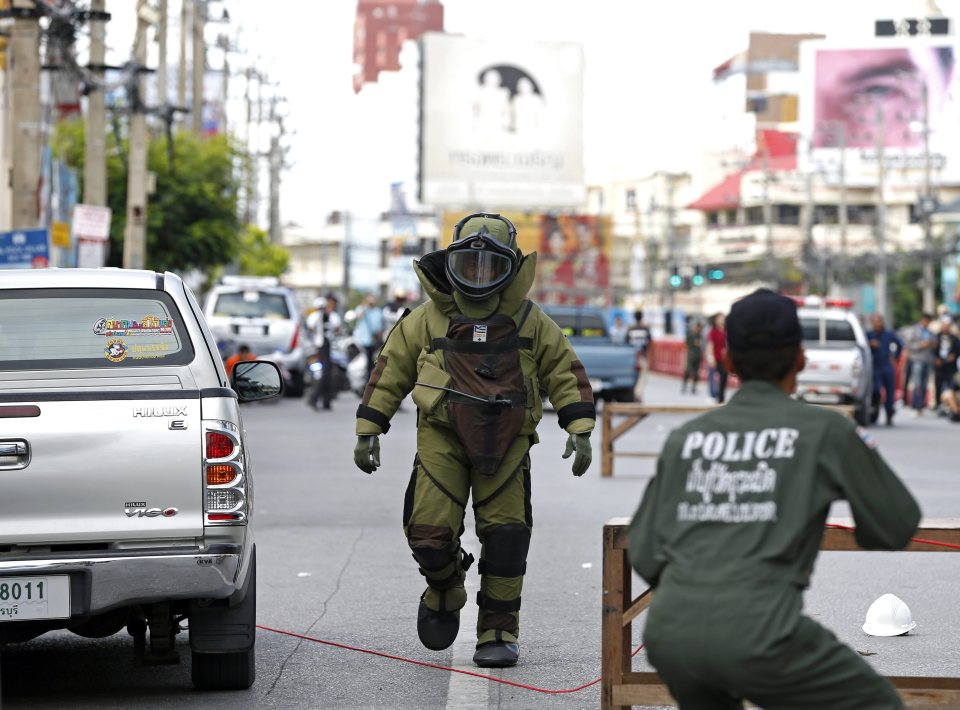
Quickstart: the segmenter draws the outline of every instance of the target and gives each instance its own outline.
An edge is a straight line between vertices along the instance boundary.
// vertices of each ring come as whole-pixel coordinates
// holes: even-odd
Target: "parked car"
[[[634,390],[637,380],[637,357],[635,349],[627,344],[613,343],[610,339],[602,310],[593,308],[560,306],[543,306],[543,310],[558,324],[568,338],[584,367],[593,390],[595,400],[611,400],[625,402],[634,401]]]
[[[288,376],[286,391],[289,396],[300,397],[304,391],[304,378],[307,368],[305,322],[291,290],[283,286],[273,277],[226,276],[208,293],[204,306],[204,313],[224,357],[228,356],[241,344],[247,344],[254,355],[274,360]]]
[[[193,294],[175,274],[114,269],[6,270],[0,280],[0,578],[0,645],[27,641],[53,629],[66,629],[86,638],[103,638],[126,628],[145,662],[177,662],[174,638],[188,621],[193,683],[199,689],[244,689],[255,679],[256,550],[252,524],[252,467],[238,403],[275,397],[283,388],[276,364],[249,360],[236,365],[229,382],[212,333]]]
[[[798,312],[803,332],[803,343],[807,360],[806,368],[798,374],[796,397],[815,404],[846,404],[854,406],[855,420],[865,427],[871,420],[873,375],[871,354],[867,337],[856,315],[851,309],[852,301],[808,297],[799,302]]]

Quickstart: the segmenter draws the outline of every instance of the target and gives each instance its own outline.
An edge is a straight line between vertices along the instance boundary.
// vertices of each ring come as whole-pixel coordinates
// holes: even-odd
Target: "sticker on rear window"
[[[94,334],[110,337],[121,336],[128,337],[132,336],[173,334],[173,327],[171,321],[166,318],[161,318],[151,315],[146,315],[139,321],[131,319],[100,318],[95,324],[93,330]]]
[[[161,358],[165,356],[170,349],[170,345],[166,343],[143,344],[135,343],[132,346],[131,358],[136,359]]]
[[[104,350],[106,358],[112,362],[119,362],[125,359],[128,353],[128,347],[124,341],[119,339],[115,339],[108,342]]]

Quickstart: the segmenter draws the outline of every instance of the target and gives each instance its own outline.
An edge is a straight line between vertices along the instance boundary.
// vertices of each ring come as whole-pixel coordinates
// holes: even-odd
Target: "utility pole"
[[[39,15],[34,0],[13,0],[10,7],[14,17],[8,48],[8,76],[12,126],[11,171],[10,180],[12,191],[11,229],[35,229],[38,223],[37,194],[40,182],[41,142],[40,71],[39,51],[40,37]]]
[[[802,220],[804,236],[803,254],[804,270],[804,282],[803,295],[809,294],[816,262],[820,261],[815,254],[815,246],[813,237],[815,218],[815,207],[813,183],[814,172],[811,158],[812,152],[813,140],[811,136],[807,141],[807,169],[804,176],[805,192],[805,203],[802,215]]]
[[[157,97],[157,102],[161,107],[169,103],[168,88],[168,0],[158,0],[158,25],[157,29],[158,39]]]
[[[206,16],[206,3],[202,0],[194,0],[193,9],[193,35],[192,42],[193,64],[193,76],[192,129],[198,136],[202,134],[203,124],[204,90],[204,80],[206,57],[204,35]]]
[[[846,279],[847,257],[847,242],[848,220],[846,174],[845,169],[847,136],[846,131],[846,125],[842,123],[837,123],[837,138],[840,150],[839,179],[839,218],[840,233],[839,237],[840,245],[840,257],[835,274],[835,284],[843,284]]]
[[[666,232],[668,265],[676,264],[675,241],[675,182],[677,174],[666,172],[667,185]],[[673,318],[674,302],[674,289],[667,283],[667,305],[665,317],[665,331],[668,335],[675,331]]]
[[[97,86],[87,97],[87,117],[86,121],[83,202],[89,205],[106,206],[106,123],[104,90]],[[91,72],[100,80],[104,75],[106,25],[103,18],[105,11],[105,0],[91,0],[90,42],[89,57]]]
[[[189,4],[192,0],[181,0],[179,44],[178,83],[177,88],[177,105],[180,107],[186,107],[186,84],[187,62],[187,38],[189,23]]]
[[[763,145],[762,156],[762,168],[763,178],[762,183],[763,217],[765,228],[766,256],[765,264],[768,280],[772,289],[779,291],[780,285],[779,270],[774,249],[773,220],[773,211],[769,188],[771,180],[767,147]]]
[[[147,59],[147,34],[149,11],[148,0],[137,0],[137,25],[134,55],[135,72],[131,82],[129,93],[130,114],[129,127],[128,189],[123,261],[123,267],[129,269],[141,269],[145,267],[147,192],[147,135],[146,116],[141,87],[141,75]]]
[[[876,234],[878,254],[878,266],[875,281],[877,312],[887,320],[888,313],[887,302],[887,272],[888,268],[885,243],[886,215],[884,189],[885,174],[884,155],[885,131],[883,108],[880,102],[876,102],[876,129],[875,134],[878,171],[877,182],[877,200],[876,211],[877,221]]]
[[[922,213],[922,219],[924,234],[924,252],[922,262],[922,307],[924,313],[933,313],[935,306],[934,277],[934,262],[931,215],[933,205],[929,135],[929,102],[927,81],[923,80],[920,84],[921,95],[924,162],[924,193],[919,203]]]

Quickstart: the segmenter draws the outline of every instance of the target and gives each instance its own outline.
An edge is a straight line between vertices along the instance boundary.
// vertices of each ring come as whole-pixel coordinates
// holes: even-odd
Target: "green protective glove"
[[[592,451],[589,434],[569,434],[566,444],[566,448],[562,458],[567,459],[575,450],[576,454],[574,458],[572,469],[574,475],[578,477],[584,474],[588,468],[592,460]]]
[[[380,465],[379,453],[380,451],[379,439],[377,435],[358,435],[357,443],[354,450],[354,461],[358,468],[368,474],[374,472]]]

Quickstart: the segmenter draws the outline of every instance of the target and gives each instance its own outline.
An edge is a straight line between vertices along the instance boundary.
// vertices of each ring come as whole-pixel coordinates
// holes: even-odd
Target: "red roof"
[[[699,199],[689,205],[690,209],[706,211],[715,211],[736,208],[740,202],[740,193],[741,175],[746,171],[742,170],[729,175],[721,182],[702,195]]]
[[[743,174],[750,171],[765,169],[774,172],[792,171],[796,169],[797,163],[796,149],[797,135],[773,130],[759,130],[757,137],[757,151],[748,164],[738,171],[727,176],[721,182],[710,189],[687,207],[691,210],[713,211],[736,208],[740,203],[740,187]]]

